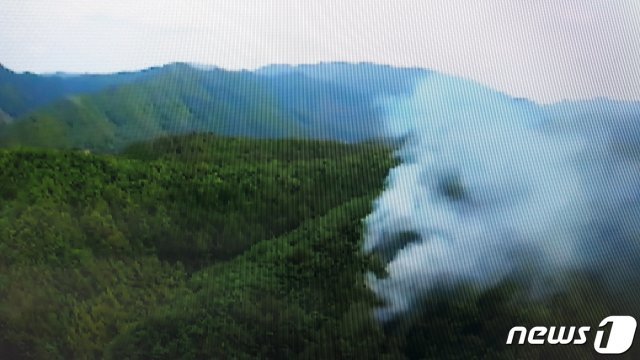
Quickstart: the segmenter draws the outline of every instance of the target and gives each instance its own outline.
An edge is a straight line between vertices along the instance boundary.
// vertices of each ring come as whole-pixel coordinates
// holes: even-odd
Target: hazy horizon
[[[4,49],[0,63],[14,71],[40,73],[107,73],[137,70],[177,62],[214,66],[230,70],[252,70],[272,64],[313,64],[323,62],[364,62],[403,67],[417,67],[470,79],[515,97],[527,98],[542,103],[603,97],[619,100],[640,100],[640,5],[628,0],[606,2],[565,0],[527,3],[507,1],[484,1],[463,4],[444,1],[399,1],[392,4],[382,1],[327,2],[308,4],[289,0],[254,3],[245,1],[230,3],[218,1],[112,1],[107,3],[82,0],[63,0],[52,2],[37,0],[0,0],[0,44]]]

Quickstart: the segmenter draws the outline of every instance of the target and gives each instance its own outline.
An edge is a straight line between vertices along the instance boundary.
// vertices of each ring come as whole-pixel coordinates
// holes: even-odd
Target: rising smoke
[[[375,203],[374,210],[366,219],[365,252],[376,252],[386,264],[388,277],[369,276],[369,287],[387,304],[377,310],[377,316],[382,322],[409,311],[417,302],[437,289],[448,289],[464,283],[483,291],[507,279],[521,279],[531,288],[549,286],[551,278],[558,291],[562,288],[562,274],[584,270],[628,274],[640,258],[640,122],[638,116],[615,116],[615,111],[609,111],[608,116],[591,118],[561,115],[569,111],[577,112],[580,105],[548,108],[523,100],[515,99],[464,80],[434,74],[426,76],[410,97],[388,103],[388,132],[407,140],[397,154],[402,163],[389,173],[386,189]]]

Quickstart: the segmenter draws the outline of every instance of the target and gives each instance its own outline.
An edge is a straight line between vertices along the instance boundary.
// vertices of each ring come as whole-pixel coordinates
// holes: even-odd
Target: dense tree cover
[[[369,167],[376,167],[375,162],[381,160],[374,156],[385,143],[372,141],[354,145],[331,141],[303,140],[290,139],[285,141],[267,139],[259,141],[251,139],[222,137],[209,133],[193,133],[178,137],[165,137],[152,141],[139,143],[126,147],[121,154],[129,158],[144,160],[176,160],[182,162],[205,162],[220,165],[228,165],[240,163],[262,163],[273,161],[290,164],[295,162],[316,160],[333,161],[353,155],[357,156],[360,161],[370,162]]]
[[[132,142],[193,131],[211,131],[227,135],[247,135],[259,137],[299,136],[295,123],[278,109],[276,101],[258,81],[248,73],[219,70],[203,71],[184,65],[173,65],[162,69],[157,75],[137,82],[106,90],[93,95],[71,97],[42,108],[19,119],[0,133],[0,144],[61,148],[83,148],[98,151],[115,151]]]
[[[341,145],[333,143],[318,145],[319,152],[305,155],[287,154],[287,149],[312,149],[303,142],[290,141],[291,148],[273,141],[265,142],[217,138],[212,136],[192,136],[169,141],[184,143],[183,148],[199,147],[203,161],[174,161],[177,154],[168,152],[159,160],[138,160],[130,157],[146,157],[143,152],[131,150],[129,158],[95,156],[82,152],[63,152],[32,150],[0,152],[0,174],[6,232],[10,232],[24,222],[33,221],[24,225],[32,234],[18,230],[5,254],[16,254],[18,262],[34,236],[44,243],[31,249],[30,259],[44,259],[52,256],[64,264],[70,254],[68,247],[87,246],[94,255],[117,253],[132,256],[153,251],[166,260],[177,260],[194,265],[214,259],[227,259],[238,254],[257,241],[281,235],[296,228],[304,220],[316,217],[355,196],[364,195],[383,178],[392,161],[387,151],[379,147],[364,145]],[[43,244],[61,251],[59,257]],[[264,150],[274,144],[272,152]]]
[[[112,337],[153,313],[156,307],[183,296],[187,278],[203,267],[234,258],[256,243],[283,235],[353,198],[369,194],[379,189],[392,160],[388,150],[380,146],[292,142],[289,148],[285,143],[222,139],[211,136],[189,136],[167,141],[188,148],[199,147],[203,155],[200,160],[178,161],[179,154],[168,149],[157,159],[137,159],[146,156],[140,151],[132,151],[125,156],[96,156],[86,152],[18,149],[0,151],[0,340],[0,353],[31,358],[69,358],[98,357]],[[300,149],[289,154],[286,149]]]
[[[190,295],[180,299],[117,337],[107,350],[108,356],[114,358],[143,358],[147,356],[197,358],[244,357],[273,358],[308,357],[333,358],[339,355],[354,357],[368,354],[371,346],[378,347],[382,340],[382,330],[376,327],[368,311],[376,301],[363,284],[363,272],[374,265],[371,259],[362,256],[360,250],[361,224],[360,219],[369,209],[372,197],[356,199],[329,212],[326,216],[306,222],[298,230],[279,238],[262,242],[232,262],[214,265],[195,274],[188,283]],[[366,332],[360,340],[356,335],[361,331]]]
[[[275,74],[267,70],[249,71],[230,71],[216,68],[203,69],[184,64],[172,64],[160,68],[129,74],[118,74],[101,77],[47,77],[25,74],[14,74],[6,70],[5,81],[0,71],[0,106],[16,120],[0,129],[0,146],[25,146],[55,148],[78,148],[104,152],[116,152],[133,143],[165,136],[193,132],[212,132],[227,136],[244,136],[256,138],[309,138],[356,142],[386,136],[383,125],[384,107],[380,103],[385,97],[410,93],[415,83],[426,71],[369,64],[323,64],[292,68],[285,67]],[[39,84],[55,80],[66,84],[71,81],[86,81],[88,86],[100,79],[111,85],[89,94],[85,91],[66,91],[64,87],[46,86],[44,93],[57,98],[55,102],[48,101],[26,106],[30,111],[13,111],[13,102],[22,103],[21,99],[2,95],[3,81],[7,92],[12,92],[31,77]],[[18,93],[35,94],[39,92],[26,90]]]
[[[363,218],[371,212],[372,202],[381,190],[387,171],[394,163],[388,148],[373,144],[349,145],[327,142],[231,139],[199,134],[133,145],[120,155],[94,155],[87,152],[19,149],[0,151],[0,353],[3,359],[58,359],[81,358],[133,359],[268,358],[458,358],[589,358],[595,355],[591,347],[506,346],[503,341],[513,325],[596,325],[604,316],[637,308],[637,300],[619,298],[595,276],[578,275],[567,286],[568,291],[533,300],[513,281],[481,294],[469,286],[428,298],[412,313],[383,326],[372,320],[372,310],[381,303],[365,286],[368,272],[385,276],[382,261],[362,254]],[[637,346],[627,355],[638,356]]]

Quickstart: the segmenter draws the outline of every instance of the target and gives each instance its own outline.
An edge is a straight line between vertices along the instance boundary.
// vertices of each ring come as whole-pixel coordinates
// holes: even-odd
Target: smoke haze
[[[515,99],[465,80],[433,74],[423,78],[412,95],[399,100],[386,102],[388,131],[406,140],[397,155],[402,163],[389,173],[386,189],[376,202],[373,211],[366,219],[365,252],[376,252],[386,264],[388,277],[369,276],[369,286],[387,304],[376,311],[378,319],[385,321],[410,310],[415,303],[436,290],[468,284],[481,291],[488,289],[507,279],[520,279],[533,291],[554,291],[562,289],[562,275],[576,270],[594,271],[625,280],[624,274],[639,272],[633,264],[639,258],[640,220],[640,130],[638,104],[630,103],[616,104],[608,101],[561,104],[543,107],[525,100]]]

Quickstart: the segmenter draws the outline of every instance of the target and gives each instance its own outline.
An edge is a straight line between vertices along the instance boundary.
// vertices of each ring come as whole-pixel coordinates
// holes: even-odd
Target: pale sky
[[[299,64],[326,61],[371,62],[402,66],[417,66],[472,79],[509,94],[542,102],[599,97],[640,100],[640,0],[630,0],[431,1],[417,0],[359,1],[337,0],[316,1],[288,0],[228,0],[224,1],[172,0],[0,0],[0,64],[17,71],[48,72],[109,72],[138,69],[178,61],[215,65],[230,69],[252,69],[271,63]]]

